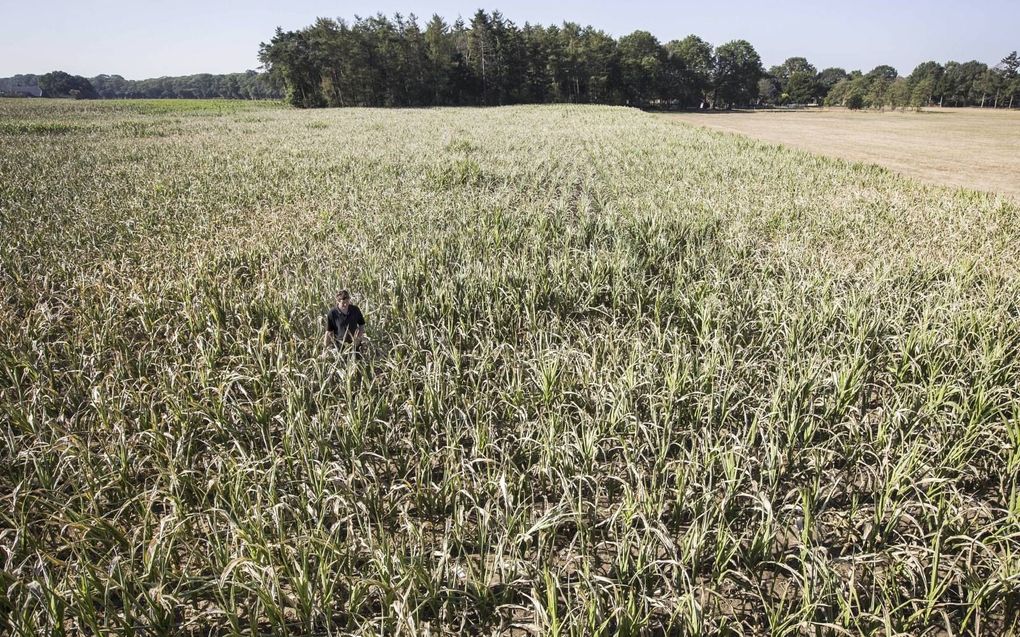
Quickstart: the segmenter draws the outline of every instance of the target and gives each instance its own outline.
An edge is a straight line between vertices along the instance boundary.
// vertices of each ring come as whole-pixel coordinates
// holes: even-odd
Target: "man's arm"
[[[336,339],[336,330],[334,326],[330,320],[330,318],[327,314],[326,321],[326,330],[324,334],[323,340],[324,346],[329,347]]]
[[[356,322],[356,328],[352,338],[352,342],[355,347],[359,346],[364,338],[365,332],[365,319],[359,308]]]

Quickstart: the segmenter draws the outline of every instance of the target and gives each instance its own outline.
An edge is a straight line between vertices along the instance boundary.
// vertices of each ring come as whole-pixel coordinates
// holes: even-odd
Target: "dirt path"
[[[839,109],[718,113],[684,113],[666,115],[688,123],[741,134],[830,156],[879,164],[927,182],[1007,194],[1020,201],[1020,111],[945,108],[903,112],[855,112]]]

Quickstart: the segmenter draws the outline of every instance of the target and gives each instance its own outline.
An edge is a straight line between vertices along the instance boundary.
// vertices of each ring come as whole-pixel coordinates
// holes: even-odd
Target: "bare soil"
[[[829,156],[881,165],[926,182],[953,187],[961,187],[1008,195],[1020,201],[1020,110],[931,108],[918,111],[855,112],[842,109],[828,109],[785,111],[751,111],[673,114],[669,116],[688,123],[740,134]]]

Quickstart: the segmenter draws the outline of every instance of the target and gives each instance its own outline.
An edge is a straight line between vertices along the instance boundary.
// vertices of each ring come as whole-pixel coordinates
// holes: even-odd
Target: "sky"
[[[90,77],[104,73],[134,79],[202,73],[226,73],[258,68],[258,43],[271,39],[277,25],[287,30],[309,26],[317,17],[348,18],[378,14],[417,14],[420,24],[436,13],[451,22],[459,16],[468,19],[478,8],[497,9],[516,24],[559,24],[567,20],[593,26],[617,37],[642,28],[665,42],[693,33],[715,45],[736,39],[747,39],[758,51],[766,68],[793,56],[805,57],[819,69],[831,66],[867,71],[881,64],[890,64],[905,76],[921,61],[976,60],[993,65],[1020,46],[1020,0],[833,1],[696,0],[603,2],[572,0],[489,0],[489,4],[451,0],[412,0],[340,1],[306,0],[272,1],[181,0],[0,0],[0,77],[57,70]]]

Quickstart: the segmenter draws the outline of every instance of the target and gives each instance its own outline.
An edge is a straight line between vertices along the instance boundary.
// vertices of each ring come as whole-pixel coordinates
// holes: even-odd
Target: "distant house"
[[[42,92],[39,86],[31,85],[17,84],[9,80],[0,80],[0,96],[31,97],[42,97]]]
[[[18,85],[13,87],[13,94],[28,97],[42,97],[42,91],[40,87],[36,86]]]

